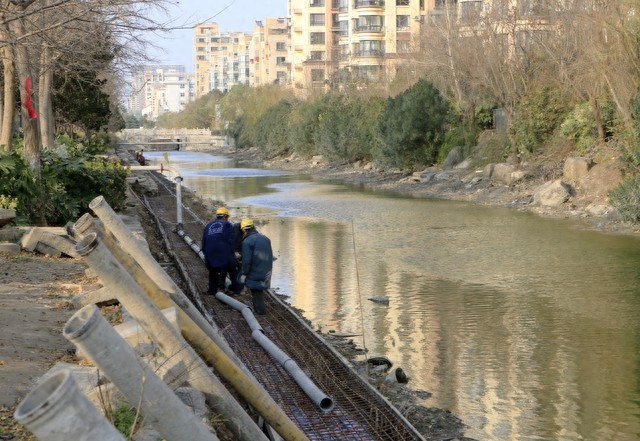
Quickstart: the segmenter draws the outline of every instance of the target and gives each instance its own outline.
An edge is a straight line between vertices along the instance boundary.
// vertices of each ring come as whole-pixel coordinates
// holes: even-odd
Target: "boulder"
[[[534,192],[533,198],[533,202],[538,205],[552,207],[558,207],[567,201],[571,196],[572,190],[569,184],[566,183],[561,180],[554,180],[546,183],[537,188]]]
[[[492,174],[491,175],[491,179],[494,181],[500,182],[506,185],[511,185],[513,182],[513,173],[517,170],[515,166],[511,164],[503,163],[499,163],[494,165]]]
[[[574,181],[582,177],[587,175],[592,165],[591,161],[589,159],[582,157],[570,157],[565,160],[563,171],[563,175],[566,180]]]
[[[443,163],[443,169],[447,170],[451,169],[457,164],[461,161],[460,152],[459,153],[460,148],[458,147],[453,147],[445,159]]]
[[[12,209],[8,209],[0,208],[0,228],[14,220],[16,216],[16,212]]]
[[[0,243],[0,255],[10,256],[14,256],[19,255],[21,251],[21,247],[18,244],[14,243]]]

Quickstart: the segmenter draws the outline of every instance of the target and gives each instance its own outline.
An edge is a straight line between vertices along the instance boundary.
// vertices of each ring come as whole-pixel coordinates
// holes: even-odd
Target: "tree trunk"
[[[597,128],[598,136],[598,141],[603,144],[605,140],[605,133],[603,124],[600,109],[596,97],[592,95],[590,102],[594,116]]]
[[[0,138],[0,144],[6,152],[10,152],[12,148],[14,111],[15,103],[14,95],[15,91],[15,82],[14,55],[11,46],[7,45],[2,49],[3,59],[4,86],[3,84],[4,93],[2,119]]]
[[[41,59],[42,72],[39,84],[39,94],[40,132],[43,150],[52,150],[54,146],[54,130],[55,132],[52,102],[52,95],[53,71],[51,63],[50,48],[44,48]]]

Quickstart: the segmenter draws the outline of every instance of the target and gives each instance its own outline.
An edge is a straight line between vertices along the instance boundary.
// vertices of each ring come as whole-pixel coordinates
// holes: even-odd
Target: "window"
[[[355,20],[355,32],[381,32],[383,28],[383,16],[362,16]]]
[[[324,26],[325,22],[325,14],[310,14],[310,25],[313,26]]]
[[[420,9],[423,10],[425,9],[425,2],[424,0],[420,0]]]
[[[380,41],[372,40],[374,41],[362,41],[354,45],[355,52],[357,56],[364,57],[378,57],[384,55],[384,42]]]
[[[276,57],[276,64],[278,65],[282,65],[286,64],[286,57],[282,56],[280,57]]]
[[[398,30],[407,29],[409,28],[409,16],[407,15],[397,15],[396,18],[396,26]]]
[[[320,7],[325,5],[325,1],[323,0],[310,0],[310,6],[315,7]]]
[[[396,5],[399,6],[408,6],[410,2],[409,0],[396,0]]]
[[[318,61],[325,60],[325,51],[310,51],[309,61],[310,60]]]
[[[204,60],[207,58],[203,55],[198,55],[197,58],[197,60]]]
[[[396,52],[399,53],[409,53],[410,51],[410,41],[406,40],[400,40],[396,41]]]
[[[197,48],[197,52],[204,52],[205,50],[206,49],[202,46],[198,46]]]
[[[311,80],[314,81],[324,81],[325,77],[324,76],[324,70],[322,69],[311,69]]]
[[[205,43],[205,38],[198,38],[197,41],[199,43]]]
[[[283,71],[279,71],[276,73],[277,77],[277,83],[282,84],[286,83],[287,79],[287,73]]]
[[[279,51],[285,51],[286,49],[286,43],[284,42],[276,42],[276,50]]]
[[[323,32],[311,32],[310,35],[310,44],[325,44],[325,33]]]

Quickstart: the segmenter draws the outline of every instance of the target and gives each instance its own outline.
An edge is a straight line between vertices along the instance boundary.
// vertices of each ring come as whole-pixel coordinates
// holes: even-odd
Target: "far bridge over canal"
[[[192,151],[205,150],[213,148],[233,147],[233,140],[223,134],[206,129],[125,129],[118,133],[119,144],[124,147],[132,150],[141,148],[150,151],[163,151],[186,150]]]

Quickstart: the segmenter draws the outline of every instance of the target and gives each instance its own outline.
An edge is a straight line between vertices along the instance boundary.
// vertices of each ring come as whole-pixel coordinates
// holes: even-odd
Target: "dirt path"
[[[11,416],[15,406],[31,389],[36,381],[56,362],[70,360],[73,346],[62,336],[62,328],[74,312],[70,302],[72,296],[82,291],[84,286],[91,282],[84,276],[85,264],[79,259],[56,259],[23,252],[18,256],[9,258],[0,256],[0,379],[0,440],[11,439],[34,439],[23,427],[16,425]]]

